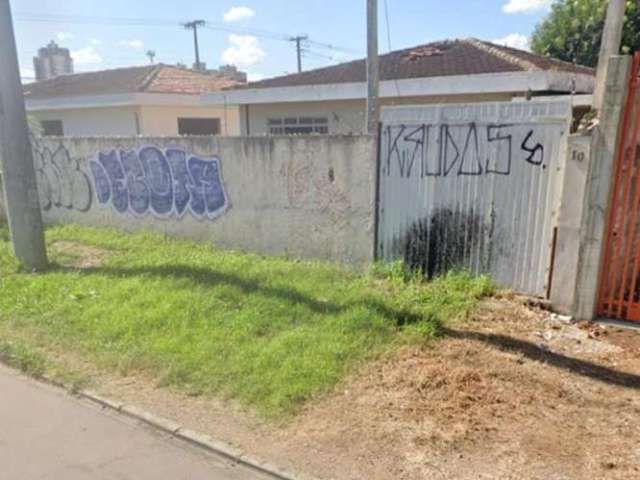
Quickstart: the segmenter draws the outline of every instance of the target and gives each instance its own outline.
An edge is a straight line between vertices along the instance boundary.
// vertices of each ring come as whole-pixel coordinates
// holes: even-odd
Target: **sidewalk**
[[[127,417],[104,410],[97,406],[72,397],[57,389],[34,381],[0,365],[0,478],[8,480],[103,480],[165,480],[267,480],[271,477],[199,450],[179,440],[160,433]]]

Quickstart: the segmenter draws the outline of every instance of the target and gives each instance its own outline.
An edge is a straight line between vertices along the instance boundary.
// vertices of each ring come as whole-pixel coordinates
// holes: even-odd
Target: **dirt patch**
[[[509,296],[484,302],[478,314],[464,323],[448,326],[442,338],[419,347],[408,348],[366,366],[330,394],[307,406],[304,412],[286,425],[270,425],[232,405],[161,388],[143,377],[105,377],[100,390],[232,444],[273,463],[307,473],[321,479],[492,479],[584,479],[621,479],[640,478],[640,354],[640,331],[569,323],[529,305],[521,297]]]
[[[58,240],[52,243],[50,247],[53,251],[56,261],[61,265],[66,267],[81,268],[89,268],[101,266],[106,258],[112,254],[109,250],[102,248],[73,241]]]

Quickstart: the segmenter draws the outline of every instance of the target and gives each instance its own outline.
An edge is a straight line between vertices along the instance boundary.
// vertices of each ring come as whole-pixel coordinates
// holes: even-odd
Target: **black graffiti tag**
[[[544,146],[539,143],[532,147],[527,145],[534,133],[533,130],[530,130],[520,146],[522,150],[529,153],[529,156],[525,160],[529,163],[533,165],[539,166],[543,164],[544,158]],[[537,161],[536,158],[536,154],[539,154]]]

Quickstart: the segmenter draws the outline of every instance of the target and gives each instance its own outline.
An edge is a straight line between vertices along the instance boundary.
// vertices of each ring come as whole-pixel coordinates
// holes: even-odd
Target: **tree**
[[[534,52],[574,63],[595,67],[597,63],[608,0],[557,0],[552,6],[549,14],[536,28],[532,36],[531,45]],[[640,48],[640,10],[637,0],[627,0],[622,43],[622,53],[631,53]]]

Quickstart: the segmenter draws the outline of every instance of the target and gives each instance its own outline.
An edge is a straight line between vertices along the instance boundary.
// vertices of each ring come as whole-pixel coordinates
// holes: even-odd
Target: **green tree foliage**
[[[533,52],[571,62],[589,66],[596,66],[599,52],[602,33],[606,14],[607,0],[557,0],[552,6],[551,12],[536,28],[532,37],[531,44]],[[630,53],[640,48],[640,8],[637,0],[627,0],[622,46],[622,53]]]

